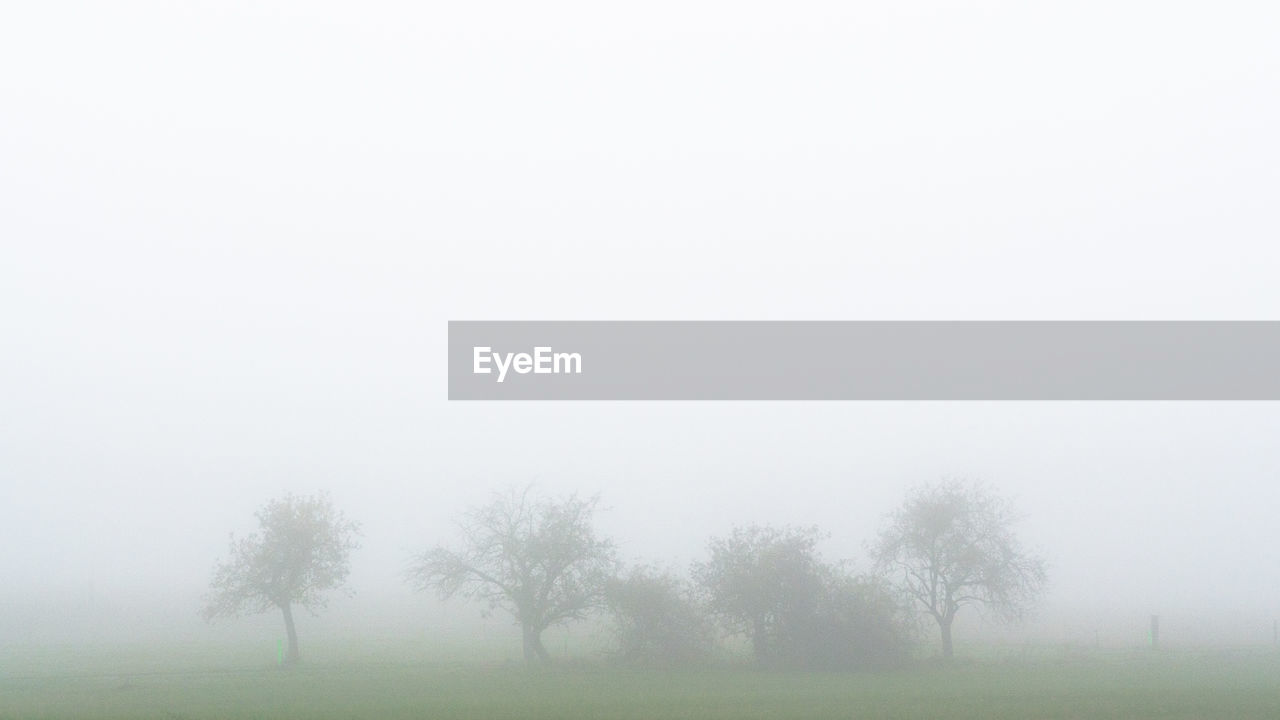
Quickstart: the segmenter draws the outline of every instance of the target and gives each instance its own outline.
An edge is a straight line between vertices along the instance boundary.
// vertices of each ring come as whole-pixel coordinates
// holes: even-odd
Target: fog
[[[310,632],[424,638],[518,632],[475,606],[412,592],[402,576],[411,554],[453,538],[460,514],[512,484],[602,496],[599,526],[628,559],[685,567],[736,523],[817,524],[830,533],[822,552],[868,567],[866,544],[910,486],[946,478],[977,478],[1016,501],[1022,539],[1048,559],[1050,587],[1036,614],[1011,627],[963,614],[956,632],[1008,642],[1141,644],[1149,614],[1161,614],[1169,644],[1269,645],[1280,583],[1279,406],[1266,403],[453,403],[446,401],[445,324],[448,319],[1271,319],[1280,305],[1274,200],[1280,193],[1274,9],[1241,2],[1204,11],[1176,3],[1080,3],[1054,10],[1013,3],[802,4],[783,15],[762,4],[658,3],[608,15],[595,5],[344,6],[316,3],[38,5],[4,10],[0,41],[0,643],[37,646],[177,637],[201,642],[279,632],[274,615],[207,626],[197,616],[213,564],[271,496],[322,491],[364,528],[350,578],[355,597],[336,597],[323,617],[300,619],[304,648]]]

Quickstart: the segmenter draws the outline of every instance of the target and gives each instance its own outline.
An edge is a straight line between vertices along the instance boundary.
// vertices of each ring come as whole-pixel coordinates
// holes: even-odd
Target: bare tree
[[[960,608],[972,605],[988,609],[1001,619],[1019,619],[1041,592],[1047,578],[1043,560],[1024,551],[1012,529],[1017,519],[1008,502],[979,485],[955,481],[919,487],[910,493],[902,506],[892,513],[873,548],[878,570],[900,576],[904,589],[939,624],[944,658],[953,656],[952,624]]]
[[[335,510],[326,495],[304,497],[289,495],[270,501],[256,513],[260,531],[238,540],[233,535],[230,545],[230,557],[216,565],[203,614],[206,620],[237,616],[243,613],[260,613],[276,607],[282,612],[288,638],[287,663],[294,664],[300,659],[292,607],[298,605],[313,613],[327,604],[323,593],[343,586],[349,571],[349,554],[357,545],[358,525],[347,520],[341,512]]]
[[[592,522],[598,498],[580,499],[575,494],[556,501],[536,498],[529,487],[497,494],[489,504],[471,510],[461,524],[462,548],[437,547],[418,556],[408,574],[420,590],[433,589],[445,600],[457,594],[488,603],[489,609],[501,608],[510,613],[522,629],[523,653],[526,664],[550,660],[540,636],[547,628],[582,618],[603,605],[605,584],[618,568],[613,542],[597,537]]]

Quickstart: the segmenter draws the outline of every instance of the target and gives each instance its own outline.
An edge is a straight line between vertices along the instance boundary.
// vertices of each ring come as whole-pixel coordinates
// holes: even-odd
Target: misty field
[[[889,673],[775,673],[727,667],[677,672],[625,670],[595,664],[565,665],[534,673],[509,665],[427,663],[356,655],[350,663],[320,660],[289,669],[249,665],[220,665],[227,658],[193,653],[158,667],[151,659],[101,656],[69,666],[50,664],[56,657],[27,657],[28,671],[9,661],[0,671],[0,718],[30,720],[42,718],[526,718],[932,718],[1280,718],[1280,654],[1264,651],[1177,651],[1153,653],[1135,652],[1042,652],[1033,657],[958,661],[950,666],[927,663]]]

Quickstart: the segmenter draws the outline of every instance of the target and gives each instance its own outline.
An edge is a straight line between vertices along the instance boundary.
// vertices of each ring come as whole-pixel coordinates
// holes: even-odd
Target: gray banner
[[[1280,400],[1280,321],[1182,322],[961,322],[939,321],[914,322],[518,321],[450,321],[449,326],[449,400]]]

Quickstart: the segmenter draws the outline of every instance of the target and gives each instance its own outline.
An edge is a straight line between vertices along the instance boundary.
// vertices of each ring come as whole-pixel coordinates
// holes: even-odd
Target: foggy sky
[[[335,601],[333,616],[351,622],[410,607],[409,626],[466,610],[411,595],[399,577],[410,553],[453,538],[453,519],[494,490],[535,480],[544,491],[602,494],[601,527],[629,558],[685,565],[735,522],[816,523],[832,532],[823,552],[865,564],[864,544],[911,484],[951,477],[979,478],[1014,498],[1025,515],[1021,536],[1049,559],[1051,587],[1040,617],[1017,632],[1050,641],[1155,612],[1270,628],[1280,584],[1280,531],[1277,527],[1280,407],[1262,403],[446,403],[445,321],[463,319],[1276,319],[1280,180],[1277,8],[1263,3],[1074,3],[1056,10],[1019,3],[787,3],[501,4],[160,3],[38,4],[0,10],[0,624],[23,642],[64,641],[121,616],[141,627],[190,622],[229,532],[250,531],[253,511],[276,493],[324,490],[366,529],[350,578],[357,598]],[[90,622],[64,624],[67,607]]]

